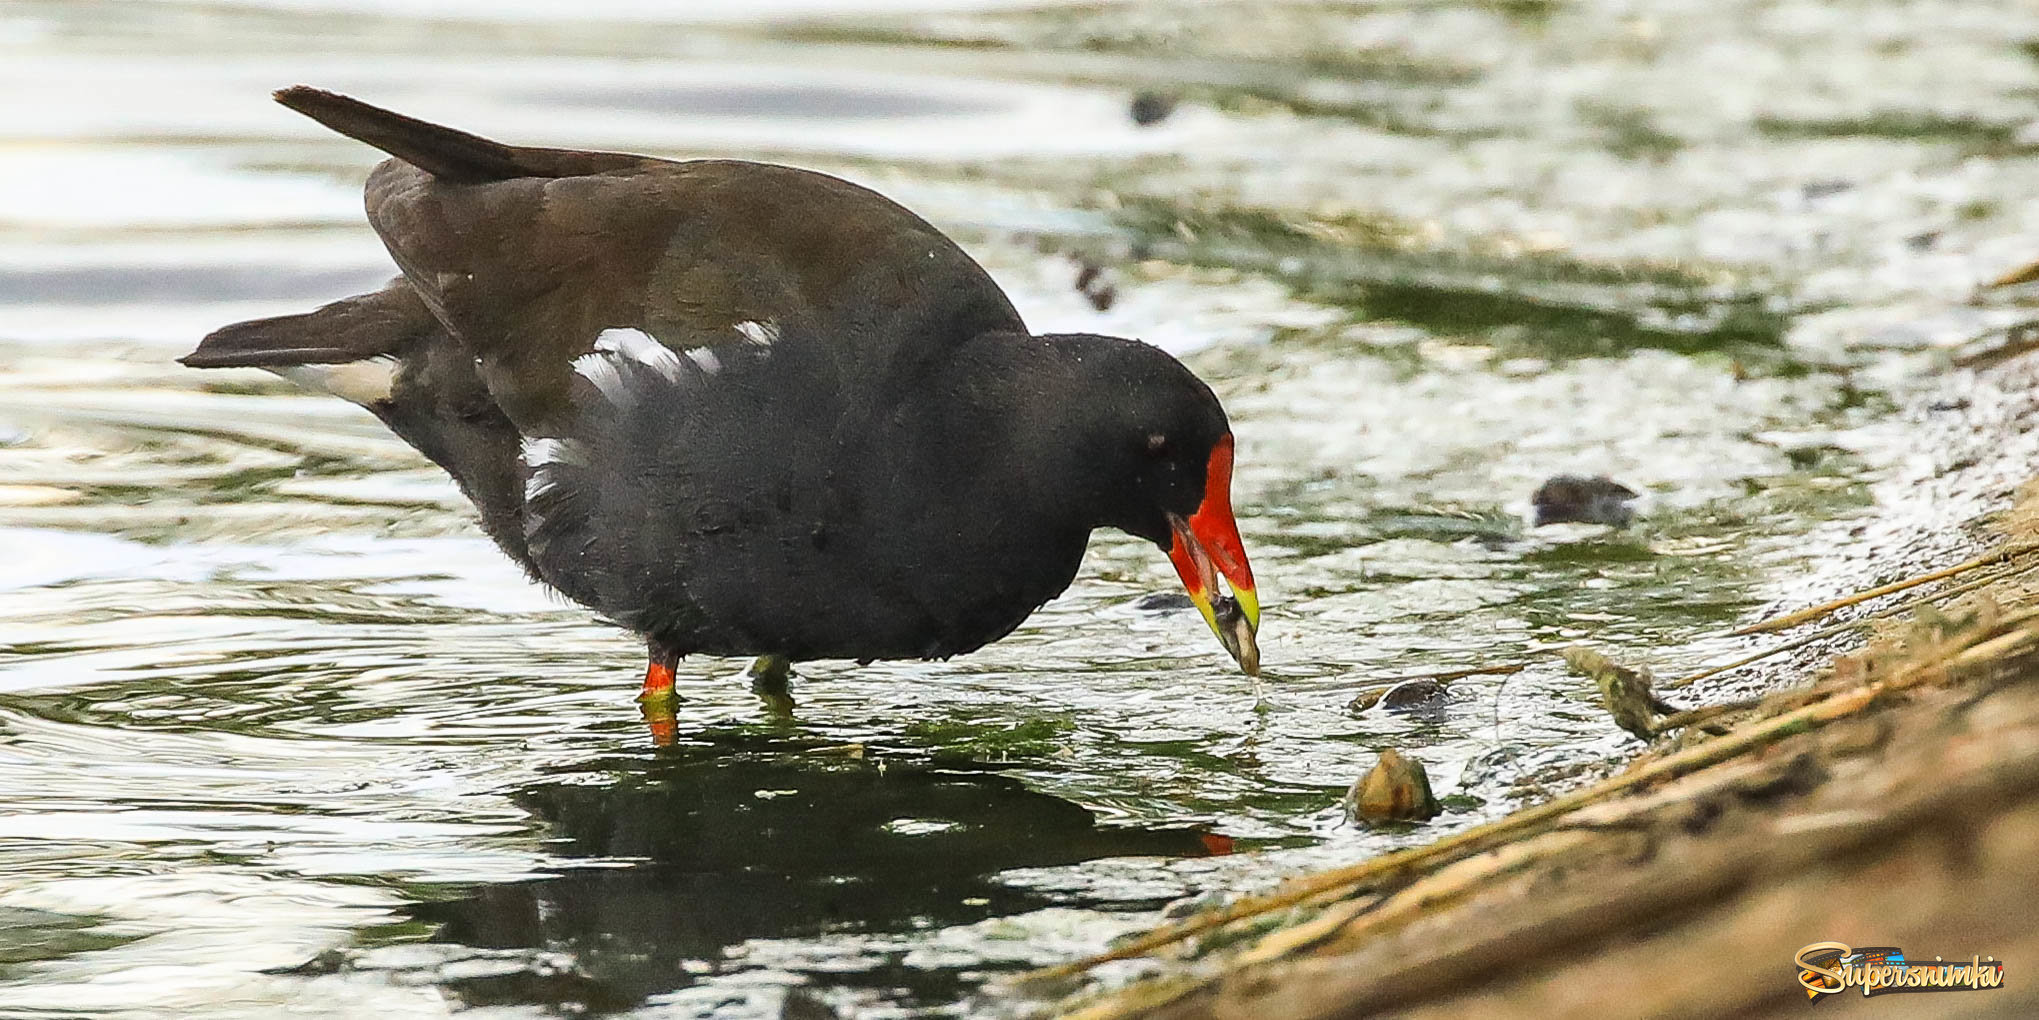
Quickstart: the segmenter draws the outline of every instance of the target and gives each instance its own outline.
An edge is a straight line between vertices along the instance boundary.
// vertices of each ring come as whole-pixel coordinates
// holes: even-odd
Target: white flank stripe
[[[734,326],[735,330],[751,343],[761,346],[770,346],[780,338],[780,331],[776,322],[772,320],[748,321],[739,322]]]
[[[611,359],[616,356],[613,352],[600,351],[579,356],[573,363],[573,371],[589,382],[613,405],[621,406],[626,403],[626,393],[621,375]]]
[[[525,438],[521,445],[522,458],[527,468],[535,469],[549,464],[564,464],[584,467],[587,462],[584,450],[575,441],[546,438]]]
[[[681,381],[682,366],[676,354],[641,330],[625,328],[612,328],[602,332],[597,338],[593,349],[598,352],[609,350],[648,366],[673,382]]]
[[[706,374],[714,374],[720,371],[721,367],[720,358],[709,348],[705,347],[689,348],[684,354],[691,360]]]
[[[553,482],[542,469],[533,471],[525,481],[524,490],[524,497],[527,504],[537,501],[543,495],[553,487]]]

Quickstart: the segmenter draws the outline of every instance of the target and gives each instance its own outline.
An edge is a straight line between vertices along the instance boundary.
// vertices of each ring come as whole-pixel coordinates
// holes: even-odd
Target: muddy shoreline
[[[1806,1008],[1793,954],[1815,941],[1902,947],[1912,960],[1995,958],[2010,976],[2001,987],[1904,997],[1904,1015],[2028,1015],[2039,1006],[2039,988],[2015,976],[2039,951],[2039,857],[2039,642],[2039,553],[2023,551],[1986,570],[1852,606],[1818,622],[1861,620],[1865,627],[1778,658],[1768,668],[1675,693],[1683,705],[1727,702],[1758,683],[1771,693],[1714,734],[1693,727],[1663,734],[1607,779],[1574,786],[1491,823],[1395,854],[1293,879],[1272,894],[1243,898],[1124,941],[1105,959],[1037,973],[1009,990],[1084,1020],[1215,1017],[1644,1015],[1777,1015]],[[1749,620],[1804,604],[1812,591],[1839,596],[1997,549],[2025,549],[2039,532],[2039,485],[2027,485],[2039,460],[2039,358],[2024,357],[1931,380],[1879,429],[1908,453],[1876,486],[1877,512],[1812,536],[1836,549],[1817,572]],[[1144,976],[1110,991],[1067,992],[1093,965]],[[1900,613],[1890,608],[1938,590],[1951,597]],[[1787,641],[1790,630],[1743,640],[1758,647]]]

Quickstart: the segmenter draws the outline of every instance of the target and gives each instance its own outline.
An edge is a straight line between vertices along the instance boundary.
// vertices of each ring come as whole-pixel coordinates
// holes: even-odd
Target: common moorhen
[[[998,640],[1071,583],[1093,528],[1114,526],[1165,548],[1197,608],[1244,670],[1257,672],[1258,602],[1229,499],[1234,439],[1214,393],[1170,355],[1139,341],[1092,335],[1033,335],[985,270],[927,222],[873,191],[818,172],[736,160],[669,161],[619,153],[509,146],[302,85],[275,94],[281,104],[390,154],[367,178],[366,213],[403,274],[386,287],[305,313],[227,325],[181,361],[192,367],[258,366],[361,404],[453,477],[479,510],[484,531],[534,577],[647,639],[646,697],[670,696],[675,661],[687,653],[759,656],[763,674],[783,682],[788,662],[810,659],[946,658]]]

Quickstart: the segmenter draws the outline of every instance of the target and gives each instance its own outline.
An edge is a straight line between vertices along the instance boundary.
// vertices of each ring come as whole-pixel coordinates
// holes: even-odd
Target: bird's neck
[[[1067,440],[1052,429],[1052,380],[1068,370],[1051,344],[1023,334],[985,334],[968,343],[957,356],[914,389],[915,399],[900,405],[876,434],[860,502],[867,518],[881,523],[887,539],[864,569],[870,583],[904,592],[920,592],[939,576],[942,602],[920,607],[952,635],[951,650],[974,647],[1008,631],[1036,606],[1062,592],[1074,578],[1096,522],[1093,514],[1070,495],[1067,458],[1055,449]]]
[[[939,404],[952,418],[944,428],[948,448],[959,456],[956,471],[987,486],[1005,490],[1009,499],[1026,504],[1033,517],[1065,530],[1084,533],[1102,524],[1103,498],[1113,480],[1102,475],[1089,446],[1096,439],[1083,431],[1087,418],[1076,405],[1085,399],[1081,343],[1065,337],[1043,337],[1012,333],[985,333],[965,345],[952,362],[945,384],[954,397]]]

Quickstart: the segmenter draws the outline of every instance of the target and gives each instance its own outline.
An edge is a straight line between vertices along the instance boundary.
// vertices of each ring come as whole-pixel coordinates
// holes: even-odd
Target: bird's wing
[[[368,178],[368,218],[426,306],[474,352],[491,392],[525,435],[546,435],[565,408],[569,367],[608,328],[639,328],[670,347],[743,341],[740,324],[826,335],[847,398],[882,404],[950,348],[991,330],[1027,330],[988,273],[926,221],[880,195],[825,173],[740,161],[668,161],[635,155],[508,145],[315,88],[298,86],[276,92],[278,102],[393,156]]]
[[[1017,312],[982,268],[927,222],[875,192],[824,174],[773,165],[731,161],[672,162],[625,154],[511,146],[302,85],[278,92],[279,102],[397,157],[376,168],[367,185],[367,216],[426,306],[474,352],[491,391],[520,430],[540,436],[563,409],[570,366],[606,328],[636,328],[669,345],[742,341],[739,325],[818,334],[833,347],[840,385],[855,399],[883,399],[948,350],[986,331],[1025,331]]]
[[[833,346],[837,380],[851,395],[880,396],[912,374],[914,367],[987,330],[1024,330],[1017,315],[987,274],[933,227],[875,193],[824,175],[784,167],[725,161],[663,163],[593,175],[452,185],[401,161],[389,161],[370,177],[368,215],[398,263],[436,315],[471,346],[497,399],[523,429],[543,435],[564,396],[568,366],[607,328],[636,328],[673,347],[742,343],[749,332],[809,333]]]

